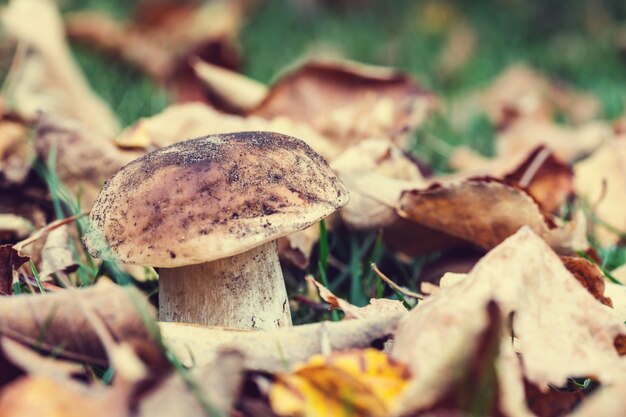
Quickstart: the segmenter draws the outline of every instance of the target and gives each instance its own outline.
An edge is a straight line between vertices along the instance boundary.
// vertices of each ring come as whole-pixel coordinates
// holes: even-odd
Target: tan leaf
[[[36,130],[34,140],[37,153],[42,160],[46,161],[51,150],[55,148],[57,157],[56,164],[56,172],[62,183],[69,188],[72,197],[80,196],[81,207],[88,210],[93,204],[105,180],[111,177],[125,165],[144,154],[144,152],[121,150],[106,138],[88,130],[86,126],[71,120],[44,115],[39,118],[36,124]]]
[[[434,97],[406,75],[386,68],[372,67],[348,61],[311,61],[286,74],[272,86],[265,100],[248,114],[270,119],[282,116],[296,122],[307,123],[323,135],[333,139],[342,147],[366,138],[383,137],[403,147],[409,134],[421,124],[434,105]]]
[[[28,131],[25,122],[16,117],[16,115],[4,114],[0,118],[0,185],[13,184],[22,184],[30,171],[34,156],[32,145],[28,139]]]
[[[600,103],[596,98],[589,94],[579,92],[560,83],[556,83],[524,64],[515,64],[506,69],[491,85],[483,94],[482,103],[490,119],[497,125],[505,125],[513,119],[522,118],[531,118],[537,121],[550,119],[559,111],[567,115],[572,122],[577,123],[588,121],[596,117],[600,110]]]
[[[199,390],[195,391],[191,390],[185,380],[178,373],[174,373],[153,390],[140,400],[136,416],[143,417],[169,417],[173,416],[188,417],[194,417],[206,414],[206,409],[200,402],[199,395],[208,402],[213,410],[226,414],[234,405],[239,396],[239,392],[243,381],[243,372],[244,356],[239,352],[226,350],[218,353],[214,361],[208,365],[201,368],[195,369],[191,373],[192,380],[199,386]]]
[[[493,178],[484,178],[472,178],[462,181],[447,183],[436,183],[428,188],[405,191],[399,201],[398,212],[401,216],[428,227],[471,242],[485,249],[491,249],[516,232],[522,226],[527,225],[552,246],[560,251],[566,252],[585,248],[586,240],[582,240],[574,222],[559,228],[550,216],[543,212],[535,200],[522,189]]]
[[[102,279],[96,286],[73,291],[63,291],[41,295],[20,295],[0,298],[0,334],[30,346],[35,346],[46,351],[53,352],[67,358],[99,364],[107,364],[106,352],[98,334],[80,306],[80,302],[86,303],[104,324],[113,338],[118,341],[152,340],[142,318],[142,314],[155,315],[153,308],[147,304],[143,295],[133,288],[125,289]],[[139,308],[145,310],[140,313]]]
[[[321,298],[328,303],[333,308],[342,310],[345,314],[344,320],[355,319],[361,319],[375,317],[379,317],[385,315],[396,315],[407,311],[402,302],[397,300],[383,299],[371,299],[369,304],[364,307],[358,307],[336,296],[329,290],[309,275],[305,278],[317,287]]]
[[[42,263],[40,273],[41,279],[45,279],[52,275],[60,272],[69,273],[75,271],[80,265],[74,260],[74,256],[69,247],[70,238],[67,227],[64,225],[50,232],[47,237],[42,252]]]
[[[257,106],[266,96],[268,92],[268,88],[263,84],[233,71],[220,67],[198,59],[192,59],[191,64],[196,74],[210,93],[216,96],[224,105],[227,110],[231,110],[235,112],[244,112]]]
[[[605,122],[592,122],[576,127],[571,127],[559,125],[551,121],[547,121],[527,119],[522,119],[513,123],[496,138],[496,157],[505,157],[528,154],[538,146],[545,145],[554,152],[555,157],[562,161],[571,162],[591,153],[605,142],[613,137],[612,128]]]
[[[589,399],[583,402],[577,410],[571,414],[571,417],[608,417],[621,415],[626,405],[626,380],[622,379],[614,384],[601,387],[593,393]]]
[[[306,360],[314,354],[322,353],[328,348],[333,351],[370,347],[373,341],[384,339],[393,332],[398,321],[406,313],[401,313],[348,321],[315,323],[267,331],[249,331],[210,327],[178,323],[158,323],[162,334],[167,344],[184,364],[189,365],[203,366],[214,360],[218,351],[222,349],[232,348],[242,352],[246,359],[245,363],[246,369],[256,369],[274,372]]]
[[[574,185],[577,194],[586,199],[597,217],[598,222],[594,222],[596,237],[601,245],[609,245],[617,242],[621,236],[617,234],[626,231],[626,216],[623,209],[624,195],[626,191],[626,137],[621,136],[607,143],[595,152],[590,157],[579,162],[574,165],[575,178]]]
[[[3,12],[1,18],[8,33],[20,45],[6,88],[8,94],[19,113],[32,118],[40,111],[79,120],[89,128],[103,135],[114,135],[120,128],[112,112],[101,99],[94,95],[72,57],[66,41],[62,20],[54,2],[43,0],[12,0],[9,5]]]
[[[123,132],[115,141],[118,146],[144,149],[164,147],[189,139],[214,134],[248,131],[269,131],[293,136],[301,139],[328,160],[339,152],[339,148],[334,144],[307,126],[290,120],[283,117],[274,119],[269,121],[258,117],[246,117],[223,114],[201,103],[189,103],[170,106],[162,112],[152,117],[141,119]]]
[[[35,230],[33,226],[26,218],[13,214],[0,214],[0,240],[4,241],[22,239],[26,238],[26,237]]]
[[[110,395],[110,390],[102,389],[97,390],[88,388],[70,380],[59,380],[41,376],[25,377],[13,383],[2,391],[0,397],[0,415],[4,417],[81,417],[87,415],[94,417],[101,417],[113,415],[122,417],[129,415],[128,404]]]
[[[230,68],[236,67],[240,61],[234,41],[243,22],[243,18],[247,10],[247,1],[230,1],[220,0],[209,2],[182,1],[178,2],[140,2],[136,8],[132,22],[119,23],[107,15],[91,11],[72,14],[67,20],[67,28],[70,38],[97,48],[137,66],[157,81],[167,86],[178,102],[205,100],[202,84],[196,76],[188,61],[192,57],[197,56],[205,61]]]
[[[570,377],[592,376],[602,383],[610,383],[618,379],[623,372],[624,363],[620,358],[614,342],[626,333],[622,321],[613,314],[611,310],[596,300],[566,269],[557,255],[527,226],[485,255],[464,280],[429,297],[403,319],[398,330],[394,347],[394,356],[411,364],[415,375],[434,371],[428,358],[443,357],[442,353],[457,349],[467,340],[471,340],[484,323],[484,319],[473,312],[491,298],[501,306],[503,318],[507,318],[513,313],[513,333],[520,342],[517,347],[521,355],[525,377],[544,392],[548,385],[563,386]]]

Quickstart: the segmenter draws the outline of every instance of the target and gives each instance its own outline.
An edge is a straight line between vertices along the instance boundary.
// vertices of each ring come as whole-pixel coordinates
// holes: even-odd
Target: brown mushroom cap
[[[126,263],[164,267],[175,267],[207,262],[241,253],[267,242],[303,229],[329,215],[348,202],[348,191],[324,160],[302,141],[292,137],[270,132],[244,132],[209,136],[187,141],[154,151],[128,164],[106,183],[97,200],[90,216],[91,226],[84,239],[89,252],[94,256]]]

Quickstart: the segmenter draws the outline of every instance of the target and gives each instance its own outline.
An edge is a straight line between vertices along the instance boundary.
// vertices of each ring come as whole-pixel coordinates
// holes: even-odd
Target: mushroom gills
[[[237,255],[205,263],[174,268],[161,268],[159,272],[159,317],[161,321],[172,322],[182,322],[247,329],[270,329],[292,325],[289,303],[278,257],[276,241],[272,241]]]

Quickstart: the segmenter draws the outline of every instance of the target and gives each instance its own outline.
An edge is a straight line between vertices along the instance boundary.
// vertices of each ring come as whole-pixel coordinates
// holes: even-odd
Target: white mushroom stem
[[[172,322],[180,322],[250,329],[270,329],[292,325],[288,298],[278,257],[276,241],[273,241],[238,255],[206,263],[176,268],[160,269],[159,278],[159,317],[161,321]]]

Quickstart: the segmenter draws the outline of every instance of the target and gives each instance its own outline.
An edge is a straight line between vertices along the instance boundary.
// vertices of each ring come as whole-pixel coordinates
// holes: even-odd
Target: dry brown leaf
[[[473,243],[478,246],[487,250],[493,248],[505,239],[517,232],[520,227],[527,225],[556,249],[566,253],[575,250],[585,250],[587,243],[576,226],[577,219],[561,227],[557,227],[552,218],[542,211],[536,201],[522,189],[493,178],[483,177],[448,183],[436,183],[426,189],[416,189],[403,192],[398,205],[398,213],[404,217],[425,226]]]
[[[524,64],[515,64],[506,69],[491,85],[483,94],[481,102],[486,112],[495,125],[502,126],[508,124],[511,120],[521,118],[530,118],[536,121],[551,119],[559,111],[565,114],[573,123],[580,123],[588,121],[596,117],[600,110],[600,103],[596,98],[589,94],[582,93],[552,81]]]
[[[609,417],[622,415],[626,406],[626,379],[622,379],[614,384],[601,387],[591,395],[591,397],[582,403],[579,408],[572,413],[570,417]]]
[[[34,157],[34,153],[31,142],[28,139],[28,130],[25,122],[15,115],[7,114],[3,114],[0,118],[0,185],[5,186],[9,184],[22,184],[30,171]]]
[[[12,241],[26,238],[31,233],[35,230],[33,226],[26,218],[13,214],[0,214],[0,241]]]
[[[275,413],[282,416],[307,417],[338,416],[346,414],[357,417],[362,416],[379,417],[388,416],[395,400],[402,393],[410,377],[410,372],[406,366],[390,358],[384,353],[374,349],[342,351],[327,356],[321,355],[312,356],[308,362],[299,366],[291,373],[281,373],[274,375],[276,379],[269,392],[270,403]]]
[[[620,238],[619,233],[626,232],[626,216],[623,208],[624,196],[626,192],[626,137],[622,135],[614,140],[609,142],[604,145],[588,158],[579,162],[574,165],[575,178],[574,185],[577,194],[587,200],[598,221],[594,223],[596,237],[601,245],[608,245],[616,243]]]
[[[293,122],[286,118],[277,118],[269,121],[258,117],[245,117],[221,113],[202,103],[189,103],[170,106],[162,112],[149,118],[140,119],[132,126],[126,129],[115,141],[117,145],[123,147],[148,149],[168,146],[189,139],[214,134],[247,131],[268,131],[280,133],[300,138],[315,150],[327,159],[331,158],[341,150],[336,145],[304,124]]]
[[[52,357],[46,357],[41,355],[19,343],[5,337],[0,337],[0,348],[5,357],[11,362],[29,375],[45,376],[55,378],[69,378],[73,375],[80,375],[84,374],[84,366],[78,363],[67,361]]]
[[[56,164],[56,171],[60,180],[72,193],[70,197],[80,196],[81,208],[90,209],[94,202],[105,180],[113,176],[121,168],[128,163],[144,154],[144,152],[121,150],[108,140],[91,131],[75,121],[43,115],[37,120],[34,140],[37,153],[44,161],[48,158],[51,149],[55,149],[57,157]]]
[[[416,162],[400,149],[387,141],[378,139],[369,139],[350,147],[332,160],[331,166],[339,175],[350,191],[351,198],[347,205],[343,207],[340,213],[343,220],[350,227],[363,230],[371,230],[391,225],[399,219],[394,209],[402,193],[405,189],[426,187],[427,183]]]
[[[394,330],[397,323],[404,313],[400,314],[337,322],[326,322],[302,325],[268,331],[248,331],[192,325],[179,323],[159,323],[162,334],[167,344],[184,364],[202,366],[212,362],[220,349],[232,348],[244,353],[246,368],[271,371],[282,371],[296,363],[305,361],[314,354],[322,353],[327,349],[334,351],[357,348],[371,347],[373,342],[386,339]]]
[[[586,396],[582,389],[572,384],[568,384],[567,389],[561,390],[551,387],[546,393],[539,389],[533,384],[525,380],[525,393],[529,407],[534,414],[539,417],[558,417],[568,415]]]
[[[345,313],[344,320],[369,318],[376,317],[380,317],[386,315],[395,315],[408,312],[402,302],[397,300],[383,299],[371,299],[369,304],[363,307],[359,307],[352,304],[343,299],[336,296],[329,290],[310,275],[306,277],[307,281],[313,284],[317,287],[321,298],[325,301],[330,304],[331,308],[340,309]]]
[[[200,388],[200,394],[191,390],[185,380],[177,373],[173,374],[156,388],[140,400],[136,416],[142,417],[169,417],[173,416],[182,417],[194,417],[206,414],[206,410],[199,401],[198,395],[202,395],[207,402],[211,405],[213,409],[222,413],[228,413],[234,405],[239,396],[240,389],[243,382],[243,370],[244,358],[242,354],[236,351],[221,351],[216,356],[215,360],[208,365],[193,371],[190,375]]]
[[[120,128],[113,113],[102,100],[94,95],[73,59],[66,41],[62,20],[55,3],[47,0],[12,0],[7,8],[3,10],[1,18],[5,28],[11,38],[18,42],[18,52],[14,59],[14,64],[6,86],[7,95],[12,98],[12,102],[20,114],[32,119],[40,111],[79,120],[89,128],[103,135],[114,135]]]
[[[198,57],[206,61],[228,68],[235,68],[239,62],[238,52],[234,40],[240,30],[247,7],[247,1],[233,1],[220,0],[209,2],[140,2],[136,8],[133,22],[120,24],[107,15],[91,11],[76,13],[67,18],[67,28],[70,38],[125,60],[138,67],[159,82],[165,84],[174,95],[177,102],[205,100],[202,85],[188,61],[190,57]]]
[[[0,415],[4,417],[82,417],[87,415],[93,417],[117,416],[122,417],[130,415],[127,401],[115,395],[108,389],[91,389],[67,379],[59,380],[41,376],[30,376],[19,379],[0,392]]]
[[[622,321],[608,308],[596,300],[566,269],[557,255],[547,246],[545,242],[528,228],[524,227],[485,256],[463,280],[429,297],[416,308],[402,321],[396,334],[394,357],[412,364],[414,374],[434,372],[428,359],[459,348],[461,343],[473,339],[486,320],[474,312],[492,298],[501,306],[503,319],[513,313],[513,333],[518,340],[525,378],[544,392],[549,384],[562,387],[570,377],[592,376],[603,384],[618,380],[625,364],[616,350],[615,340],[626,334]],[[511,343],[510,335],[505,335],[505,340]]]
[[[212,102],[215,106],[215,102],[224,103],[218,108],[237,113],[245,112],[257,106],[266,96],[268,92],[268,88],[263,84],[259,82],[235,72],[209,63],[198,59],[192,59],[191,64],[196,74],[207,90],[210,95],[215,97]]]
[[[320,234],[320,224],[315,224],[305,229],[285,237],[282,237],[277,240],[278,245],[278,249],[280,260],[303,270],[309,266],[309,259],[315,245],[318,242]],[[325,219],[328,227],[330,219]],[[334,223],[332,220],[330,223]],[[335,218],[335,216],[330,217]]]
[[[44,280],[50,276],[57,273],[70,273],[75,271],[80,266],[75,260],[72,252],[69,247],[70,238],[67,226],[65,225],[53,230],[47,235],[46,242],[42,251],[42,264],[39,274],[41,279]]]
[[[295,122],[307,123],[319,132],[344,148],[363,139],[374,137],[382,137],[402,146],[412,131],[421,124],[434,105],[434,97],[418,85],[407,75],[385,68],[367,66],[349,61],[311,61],[286,74],[272,86],[265,100],[248,114],[270,119],[286,117]]]
[[[12,245],[0,245],[0,296],[12,295],[14,277],[18,268],[29,260],[29,257],[20,256],[17,250],[14,249]]]
[[[571,162],[591,153],[605,142],[613,137],[613,131],[608,123],[600,122],[592,122],[576,127],[563,126],[548,120],[522,119],[513,123],[496,138],[496,157],[513,157],[527,154],[537,147],[543,145],[551,149],[557,159],[567,162]]]
[[[144,296],[133,288],[123,288],[102,279],[96,286],[74,291],[63,291],[41,295],[20,295],[0,298],[0,334],[24,344],[57,354],[63,357],[98,364],[107,364],[107,356],[99,336],[89,320],[83,313],[80,303],[85,302],[105,325],[114,340],[121,341],[143,340],[150,341],[151,337],[142,318],[142,314],[155,315],[154,310],[145,300]],[[138,307],[144,310],[140,314]]]
[[[603,304],[613,308],[613,303],[609,297],[605,296],[605,276],[601,269],[597,265],[592,263],[586,259],[580,257],[568,256],[561,256],[561,260],[570,273],[580,282],[587,291]]]

